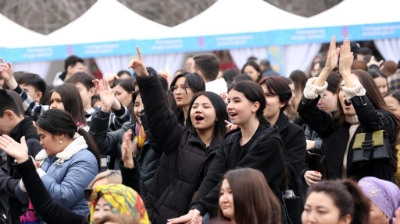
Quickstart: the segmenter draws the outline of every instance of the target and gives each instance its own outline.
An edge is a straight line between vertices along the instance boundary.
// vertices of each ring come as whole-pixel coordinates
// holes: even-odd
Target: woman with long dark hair
[[[282,142],[282,151],[286,160],[289,174],[287,189],[284,191],[293,191],[301,200],[297,200],[297,204],[292,203],[291,207],[287,206],[288,214],[293,222],[299,221],[302,207],[305,198],[300,174],[306,158],[306,141],[303,129],[289,120],[288,116],[284,113],[292,96],[292,91],[283,78],[278,76],[268,76],[261,79],[259,83],[263,90],[266,101],[266,106],[264,110],[264,117],[271,125],[275,125],[279,128],[279,132]]]
[[[194,94],[205,91],[205,83],[203,78],[197,73],[182,72],[176,75],[171,83],[170,88],[170,93],[174,99],[174,103],[170,102],[170,106],[178,108],[171,108],[174,112],[175,110],[179,123],[184,126],[186,125],[186,121],[189,116],[189,110],[191,99],[193,98]],[[171,100],[173,99],[168,99]]]
[[[310,128],[318,133],[324,142],[324,146],[325,162],[327,170],[327,178],[332,179],[352,177],[358,179],[367,176],[374,176],[385,180],[394,181],[394,175],[397,163],[395,148],[398,129],[398,120],[388,109],[382,96],[372,78],[369,74],[364,71],[358,70],[352,71],[350,69],[353,59],[353,55],[350,51],[350,41],[346,39],[340,49],[336,49],[335,38],[332,38],[326,65],[318,77],[309,80],[304,91],[304,96],[300,104],[298,110],[300,115]],[[387,160],[376,160],[354,163],[353,160],[353,145],[355,137],[358,133],[379,131],[377,130],[386,130],[390,144],[390,158]],[[317,104],[319,100],[319,95],[323,93],[327,86],[325,81],[327,77],[336,65],[339,57],[339,50],[340,54],[339,71],[343,79],[338,92],[338,110],[333,116],[317,108]]]
[[[262,76],[262,72],[260,67],[257,63],[252,61],[249,61],[242,67],[241,74],[245,74],[249,75],[254,82],[258,82],[261,80]]]
[[[326,224],[354,224],[369,223],[369,212],[370,208],[368,200],[364,195],[360,188],[358,187],[356,182],[349,180],[341,181],[337,180],[335,181],[323,181],[311,186],[308,191],[307,197],[302,215],[302,223],[305,224],[313,223]]]
[[[87,214],[89,211],[83,195],[76,192],[82,192],[98,173],[99,169],[99,153],[96,145],[92,138],[85,130],[78,128],[69,113],[56,109],[45,111],[37,122],[37,127],[41,145],[43,146],[43,150],[38,153],[35,158],[38,163],[37,171],[41,177],[42,181],[54,200],[78,214]],[[26,192],[24,184],[21,180],[16,190],[16,197],[22,202],[28,204],[28,196]],[[2,147],[7,147],[11,143],[9,138],[1,137]],[[21,144],[15,143],[19,147],[27,147],[23,140]],[[5,145],[4,139],[8,139]]]
[[[128,65],[134,69],[148,124],[149,130],[154,140],[159,147],[155,147],[162,155],[146,199],[146,205],[152,223],[166,223],[168,218],[176,217],[185,213],[189,207],[190,201],[210,169],[208,168],[213,160],[216,152],[219,147],[225,133],[226,133],[225,122],[228,118],[225,108],[225,104],[219,95],[209,92],[199,93],[193,96],[188,106],[186,123],[186,127],[181,125],[175,115],[167,106],[166,98],[160,83],[158,80],[156,71],[152,69],[146,69],[139,48],[137,48],[138,54],[138,60],[134,59]],[[189,91],[182,76],[182,83],[176,82],[174,86],[179,93]]]
[[[263,174],[257,170],[249,168],[243,168],[229,171],[224,175],[220,191],[218,211],[218,218],[225,220],[229,220],[231,224],[240,223],[265,224],[281,224],[281,219],[280,214],[281,208],[278,200],[271,190]]]
[[[262,89],[260,85],[252,81],[244,81],[233,84],[229,89],[227,110],[231,120],[234,125],[239,125],[241,128],[230,132],[226,135],[218,151],[206,177],[193,200],[192,199],[191,209],[188,214],[174,219],[168,220],[172,223],[183,223],[190,222],[198,223],[206,213],[214,215],[218,201],[219,187],[224,173],[231,169],[240,168],[253,168],[262,172],[272,191],[279,198],[281,198],[280,186],[283,182],[286,170],[286,165],[282,151],[282,143],[279,134],[279,129],[275,126],[271,126],[265,118],[263,112],[266,107],[266,100]]]

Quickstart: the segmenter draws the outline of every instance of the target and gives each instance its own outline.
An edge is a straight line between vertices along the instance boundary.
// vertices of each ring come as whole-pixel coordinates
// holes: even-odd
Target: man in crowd
[[[53,82],[53,85],[56,86],[61,85],[73,75],[78,72],[85,72],[85,68],[84,61],[83,59],[78,57],[74,55],[70,55],[65,61],[64,66],[64,72],[61,72],[57,74]]]
[[[38,75],[32,73],[20,72],[20,76],[14,73],[14,77],[15,77],[18,84],[32,99],[34,101],[39,104],[46,91],[47,86],[45,81]]]
[[[192,66],[192,72],[195,72],[202,76],[205,82],[206,86],[206,91],[210,91],[215,93],[219,95],[227,93],[227,85],[226,81],[222,78],[218,78],[217,80],[217,77],[219,73],[219,63],[217,57],[213,54],[207,53],[203,53],[205,54],[199,54],[194,56],[193,58],[194,62]]]
[[[264,77],[269,76],[279,76],[279,74],[274,71],[271,66],[269,60],[265,59],[261,60],[260,64],[260,68],[262,72],[262,76]]]
[[[33,125],[32,118],[24,118],[23,114],[16,101],[11,94],[11,90],[0,90],[0,135],[7,135],[14,139],[15,141],[20,142],[21,137],[25,136],[25,138],[28,148],[28,154],[33,157],[43,148],[40,143],[36,128]],[[5,154],[3,150],[0,150],[1,157],[0,158],[1,169],[0,176],[0,201],[1,199],[0,207],[6,214],[9,223],[20,223],[19,218],[24,212],[28,206],[21,203],[15,196],[15,188],[19,183],[20,177],[11,164],[15,162],[13,158]],[[6,208],[3,208],[5,204],[7,204]],[[4,214],[1,214],[4,218]]]

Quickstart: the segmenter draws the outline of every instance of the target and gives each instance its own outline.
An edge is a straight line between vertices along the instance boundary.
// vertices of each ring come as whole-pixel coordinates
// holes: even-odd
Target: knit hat
[[[92,192],[91,197],[92,200],[89,207],[90,211],[90,224],[94,223],[94,214],[96,205],[99,199],[103,198],[107,201],[111,208],[111,210],[114,214],[129,215],[139,218],[139,224],[149,224],[150,222],[143,202],[141,198],[138,193],[131,188],[121,184],[109,184],[107,185],[100,185],[95,187]]]
[[[400,206],[400,191],[398,187],[394,183],[384,180],[379,179],[375,177],[365,177],[360,180],[358,184],[362,190],[366,197],[368,197],[375,205],[381,209],[390,220],[394,217],[396,209]]]

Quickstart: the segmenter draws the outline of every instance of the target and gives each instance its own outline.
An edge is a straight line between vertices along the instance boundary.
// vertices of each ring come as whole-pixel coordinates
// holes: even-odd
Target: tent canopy
[[[155,38],[159,32],[165,32],[170,28],[152,21],[136,13],[116,0],[98,0],[90,9],[77,19],[60,29],[50,34],[46,38],[46,45],[56,45],[90,43],[94,43],[135,39],[145,39],[150,37]]]
[[[28,29],[16,23],[11,20],[0,14],[0,26],[4,32],[0,37],[0,47],[28,47],[34,45],[34,43],[36,43],[40,42],[40,40],[45,36],[41,34]],[[6,31],[11,31],[7,33]]]
[[[400,14],[398,11],[400,5],[400,1],[396,0],[381,0],[377,1],[367,0],[345,0],[337,5],[327,10],[309,18],[305,24],[302,24],[303,27],[318,27],[341,26],[359,25],[372,24],[387,23],[396,22],[400,22]]]
[[[291,27],[294,21],[299,22],[304,21],[306,18],[299,16],[293,14],[280,9],[262,0],[218,0],[206,10],[198,15],[174,27],[170,30],[169,37],[205,36],[210,35],[231,34],[242,33],[261,32],[276,29],[281,29],[287,27]]]

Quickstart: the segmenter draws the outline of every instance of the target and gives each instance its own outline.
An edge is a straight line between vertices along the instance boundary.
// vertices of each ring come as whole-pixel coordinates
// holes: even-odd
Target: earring
[[[62,140],[61,141],[60,139],[59,144],[62,144]]]

